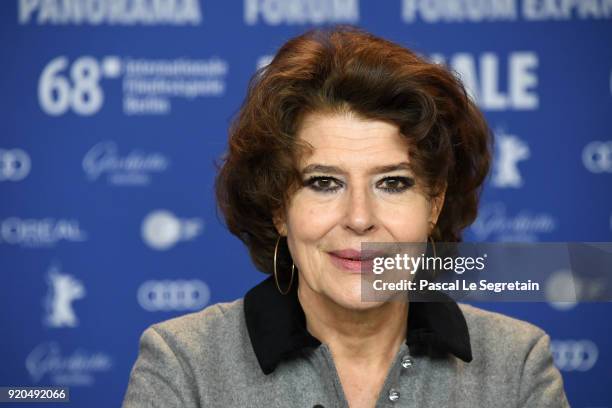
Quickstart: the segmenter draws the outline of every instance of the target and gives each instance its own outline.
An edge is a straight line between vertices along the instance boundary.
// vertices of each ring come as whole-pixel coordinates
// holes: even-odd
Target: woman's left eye
[[[377,183],[377,187],[382,189],[388,192],[395,193],[402,192],[408,189],[414,185],[414,180],[409,177],[398,176],[396,177],[386,177],[381,180]]]
[[[332,177],[320,176],[316,176],[310,178],[303,183],[310,188],[315,191],[325,193],[332,193],[338,191],[342,187],[342,183],[338,180]]]

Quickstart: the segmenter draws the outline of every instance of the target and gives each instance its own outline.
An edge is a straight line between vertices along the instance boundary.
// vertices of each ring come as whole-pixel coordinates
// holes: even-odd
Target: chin
[[[383,304],[385,302],[377,301],[362,301],[361,296],[361,287],[359,284],[357,287],[345,288],[339,288],[341,289],[340,293],[333,293],[330,297],[333,302],[346,309],[359,311],[360,310],[367,310],[375,308]]]

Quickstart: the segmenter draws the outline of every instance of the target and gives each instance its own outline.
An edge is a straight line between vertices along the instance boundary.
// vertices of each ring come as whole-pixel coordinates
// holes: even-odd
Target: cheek
[[[405,201],[400,205],[387,206],[382,216],[385,227],[397,242],[411,242],[426,241],[429,230],[430,206],[426,199],[420,195],[411,200]]]
[[[337,222],[330,211],[321,211],[321,207],[304,200],[294,200],[288,212],[288,239],[289,249],[294,262],[299,272],[312,288],[317,288],[319,284],[320,276],[322,269],[321,265],[323,261],[321,257],[322,253],[322,245],[326,241],[325,237]]]
[[[288,212],[288,223],[289,233],[296,244],[302,244],[315,243],[325,236],[338,222],[338,213],[333,202],[327,202],[323,203],[319,201],[309,199],[306,195],[302,196],[298,194],[293,201]]]

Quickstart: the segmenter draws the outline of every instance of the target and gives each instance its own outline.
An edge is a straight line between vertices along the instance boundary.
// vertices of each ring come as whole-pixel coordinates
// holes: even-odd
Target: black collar
[[[276,287],[273,275],[248,291],[244,298],[244,309],[248,333],[256,356],[262,370],[266,375],[272,373],[281,360],[289,358],[295,353],[306,347],[317,347],[322,343],[307,331],[305,315],[298,299],[296,281],[287,295],[282,295]],[[409,306],[407,338],[406,342],[412,355],[427,354],[431,356],[442,356],[450,353],[466,362],[471,362],[472,356],[468,328],[463,314],[456,303],[440,292],[440,302],[411,302]]]

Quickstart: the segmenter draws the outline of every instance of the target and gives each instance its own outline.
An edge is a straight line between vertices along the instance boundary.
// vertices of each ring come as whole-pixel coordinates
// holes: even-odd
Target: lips
[[[328,253],[333,264],[339,268],[353,273],[370,273],[372,270],[373,259],[380,256],[384,256],[381,252],[377,251],[366,250],[362,251],[353,249],[341,249],[343,250],[332,251]]]

